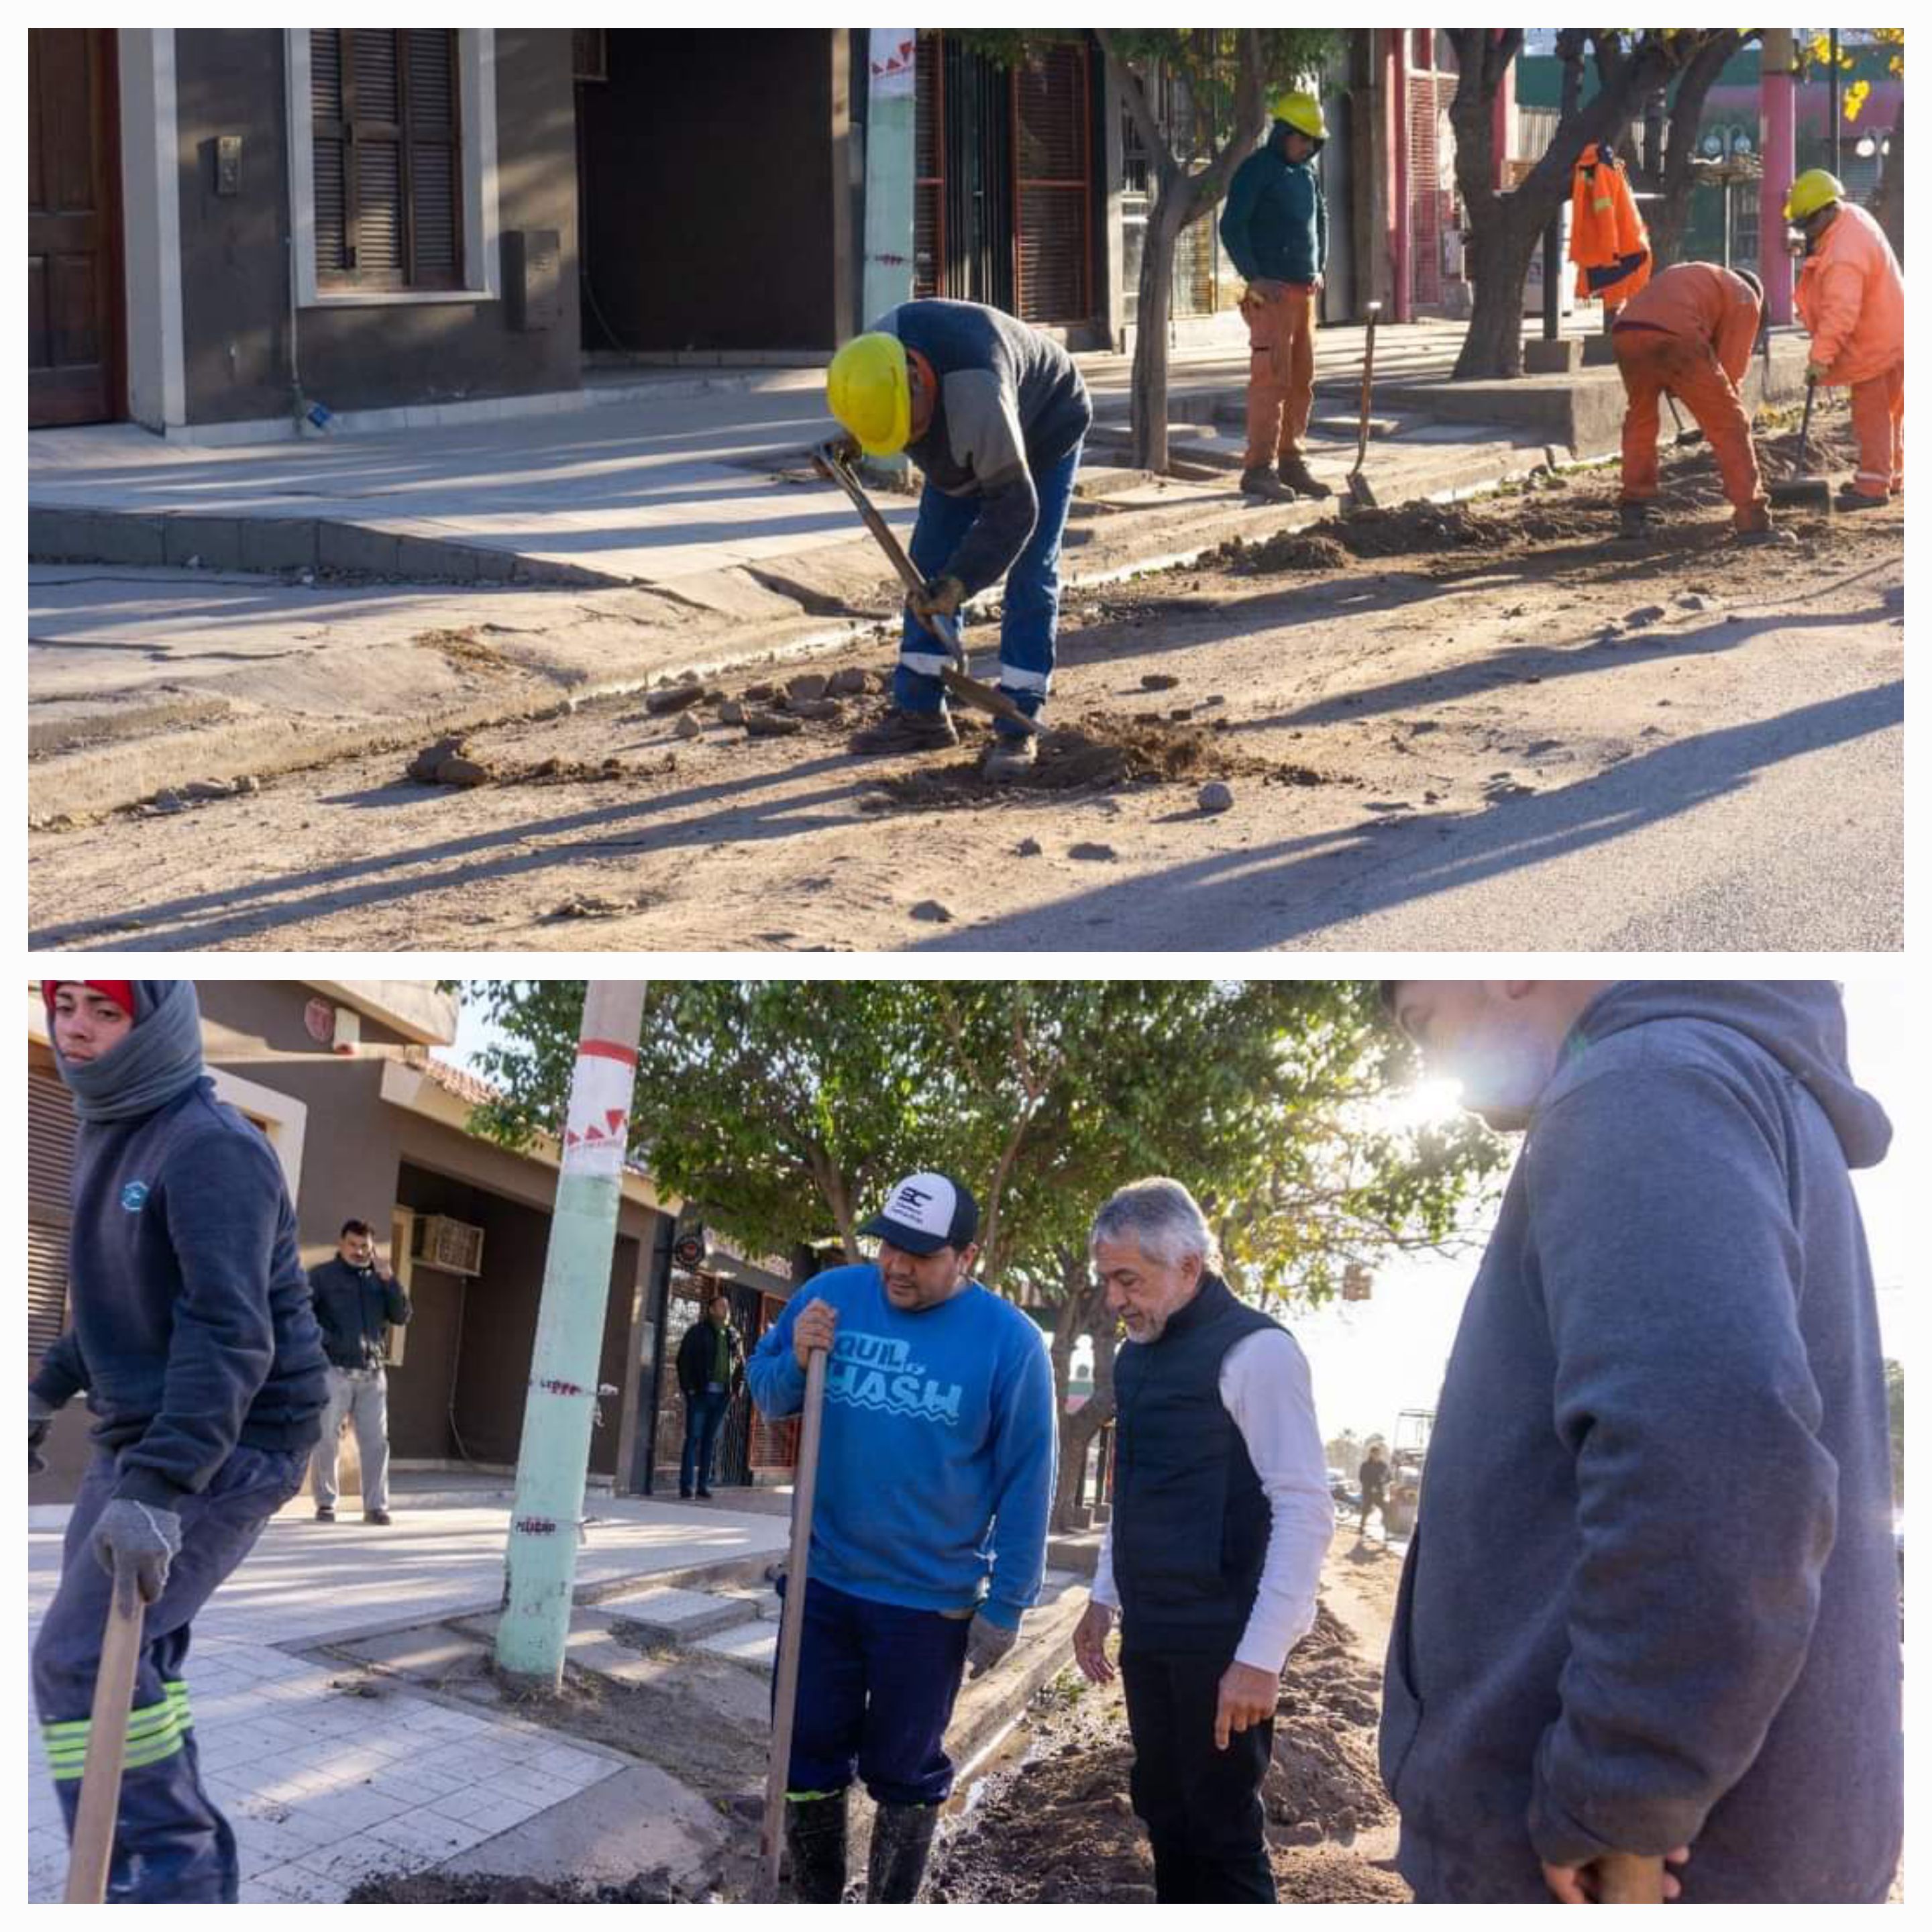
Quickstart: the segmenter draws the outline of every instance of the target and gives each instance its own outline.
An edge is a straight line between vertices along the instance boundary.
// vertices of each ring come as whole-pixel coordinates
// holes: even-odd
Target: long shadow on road
[[[956,937],[928,938],[907,950],[940,950],[1128,945],[1158,950],[1244,950],[1309,940],[1336,923],[1408,905],[1633,835],[1744,788],[1754,774],[1782,761],[1894,728],[1903,722],[1903,681],[1894,682],[1661,748],[1564,789],[1499,802],[1480,816],[1424,814],[1226,852],[1030,909],[979,922]],[[1598,934],[1538,933],[1535,950],[1594,947]],[[1535,908],[1525,904],[1520,931],[1536,932]],[[1088,928],[1112,926],[1120,936],[1070,937]],[[1150,905],[1160,908],[1160,932],[1144,932]],[[1418,850],[1420,837],[1440,832],[1436,850]],[[1789,944],[1783,937],[1766,940],[1768,949]]]

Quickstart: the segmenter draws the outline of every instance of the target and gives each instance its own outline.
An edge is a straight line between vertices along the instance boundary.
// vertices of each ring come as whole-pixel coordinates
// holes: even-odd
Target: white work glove
[[[131,1570],[142,1600],[151,1604],[161,1595],[172,1558],[182,1548],[182,1519],[172,1510],[131,1500],[116,1498],[104,1508],[93,1528],[90,1544],[96,1557],[112,1578],[124,1569]]]
[[[969,1676],[976,1678],[997,1666],[1016,1646],[1019,1631],[991,1622],[982,1614],[974,1614],[969,1628],[967,1652]]]

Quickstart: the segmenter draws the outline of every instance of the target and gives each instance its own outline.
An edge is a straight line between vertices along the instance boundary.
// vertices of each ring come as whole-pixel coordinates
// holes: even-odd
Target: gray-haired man
[[[1276,1895],[1258,1791],[1270,1760],[1279,1676],[1289,1649],[1313,1624],[1319,1568],[1334,1532],[1322,1438],[1315,1415],[1306,1364],[1293,1338],[1269,1317],[1238,1302],[1216,1272],[1217,1249],[1197,1203],[1180,1182],[1156,1177],[1122,1188],[1100,1210],[1091,1233],[1093,1262],[1127,1334],[1118,1364],[1114,1504],[1088,1610],[1074,1634],[1076,1660],[1094,1682],[1112,1678],[1104,1646],[1117,1608],[1122,1612],[1120,1668],[1136,1756],[1131,1786],[1134,1809],[1149,1827],[1159,1902],[1273,1901]]]

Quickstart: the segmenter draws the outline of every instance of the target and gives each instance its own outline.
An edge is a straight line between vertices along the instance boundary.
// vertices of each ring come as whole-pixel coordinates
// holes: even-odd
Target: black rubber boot
[[[839,1903],[842,1899],[846,1876],[848,1791],[842,1790],[833,1794],[802,1798],[786,1797],[784,1818],[785,1834],[793,1898],[800,1903]]]
[[[850,749],[862,756],[916,752],[950,748],[958,743],[958,734],[949,713],[944,710],[918,713],[896,707],[884,720],[855,734],[850,742]]]
[[[1328,498],[1333,493],[1331,488],[1312,475],[1301,457],[1280,458],[1277,466],[1277,476],[1282,486],[1301,496],[1318,500]]]
[[[1864,494],[1848,482],[1840,487],[1834,500],[1836,508],[1841,512],[1854,512],[1885,508],[1889,500],[1888,496]]]
[[[1283,484],[1272,469],[1264,466],[1244,470],[1240,477],[1239,486],[1241,494],[1268,501],[1285,502],[1294,500],[1294,491]]]
[[[1651,533],[1654,521],[1652,504],[1647,500],[1628,500],[1620,503],[1618,536],[1624,540],[1641,539]]]
[[[916,1900],[922,1882],[938,1820],[940,1808],[938,1804],[900,1804],[880,1803],[875,1811],[868,1863],[867,1898],[868,1903],[910,1903]]]

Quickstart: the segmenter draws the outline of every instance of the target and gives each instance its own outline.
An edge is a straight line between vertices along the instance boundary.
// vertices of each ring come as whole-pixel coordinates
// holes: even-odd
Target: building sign
[[[869,29],[870,94],[873,100],[912,97],[915,94],[916,37],[915,29]]]

